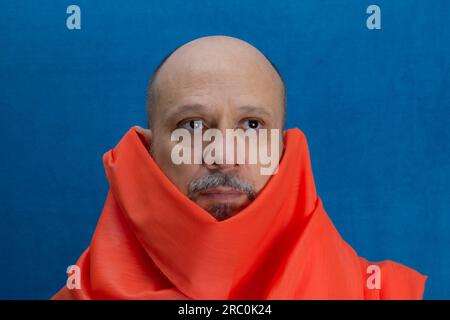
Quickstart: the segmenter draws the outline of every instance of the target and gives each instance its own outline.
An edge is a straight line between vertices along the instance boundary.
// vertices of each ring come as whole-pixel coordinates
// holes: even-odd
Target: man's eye
[[[257,120],[253,119],[248,119],[244,121],[244,129],[260,129],[262,126],[261,122]]]
[[[194,119],[193,120],[189,120],[181,124],[181,127],[190,130],[195,130],[200,129],[200,130],[204,128],[204,125],[202,120]]]

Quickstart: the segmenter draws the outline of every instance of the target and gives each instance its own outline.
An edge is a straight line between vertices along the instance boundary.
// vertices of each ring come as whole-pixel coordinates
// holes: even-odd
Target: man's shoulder
[[[413,300],[422,299],[425,287],[427,276],[422,274],[411,268],[400,263],[390,260],[386,260],[378,262],[372,262],[360,257],[360,261],[364,279],[366,279],[365,288],[365,295],[367,299],[373,299],[392,300],[398,299]]]

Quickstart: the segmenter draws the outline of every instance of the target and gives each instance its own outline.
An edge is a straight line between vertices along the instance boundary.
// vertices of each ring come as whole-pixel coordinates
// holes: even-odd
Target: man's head
[[[235,214],[251,202],[266,184],[271,176],[260,174],[261,164],[222,164],[218,163],[206,164],[174,164],[171,157],[172,150],[176,142],[171,141],[171,133],[180,127],[191,131],[215,128],[225,133],[225,129],[277,129],[282,131],[285,119],[285,87],[282,79],[272,63],[257,49],[244,41],[234,38],[222,36],[211,36],[194,40],[178,48],[163,61],[153,75],[148,88],[147,108],[149,128],[139,130],[148,140],[153,159],[179,190],[218,219],[223,220]],[[278,143],[280,151],[284,147],[281,133]]]

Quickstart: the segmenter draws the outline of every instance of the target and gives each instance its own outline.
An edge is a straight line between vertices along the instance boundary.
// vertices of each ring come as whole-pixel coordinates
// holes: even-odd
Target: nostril
[[[213,172],[218,171],[225,173],[229,173],[231,171],[235,171],[237,166],[239,165],[235,164],[223,164],[213,163],[211,164],[204,164],[207,169]]]

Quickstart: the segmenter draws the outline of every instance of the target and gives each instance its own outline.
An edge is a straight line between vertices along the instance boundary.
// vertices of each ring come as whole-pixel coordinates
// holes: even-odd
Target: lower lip
[[[208,198],[214,200],[223,200],[221,201],[230,200],[234,200],[242,196],[244,194],[242,193],[201,193],[200,195]]]

